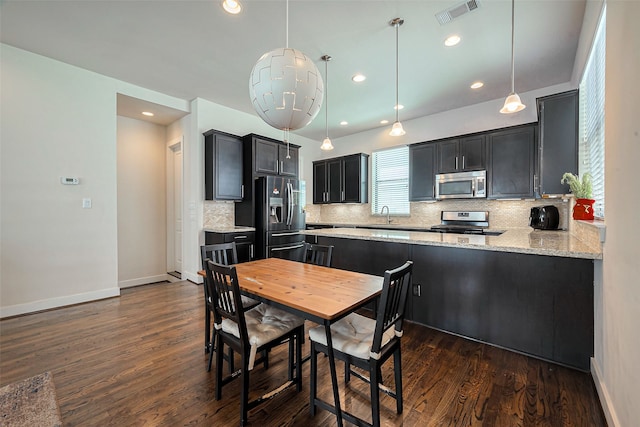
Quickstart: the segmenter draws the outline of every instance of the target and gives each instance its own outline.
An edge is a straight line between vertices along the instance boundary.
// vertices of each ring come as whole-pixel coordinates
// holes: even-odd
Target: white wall
[[[166,188],[166,127],[144,121],[118,116],[117,121],[117,213],[118,235],[118,279],[120,288],[166,280],[167,267]]]
[[[636,426],[640,417],[640,331],[640,264],[638,260],[638,245],[640,234],[636,225],[640,210],[637,172],[640,159],[640,126],[637,103],[640,96],[637,79],[640,74],[640,2],[616,0],[607,2],[606,56],[605,132],[606,150],[605,154],[606,238],[603,250],[603,280],[601,289],[602,301],[595,317],[603,322],[596,325],[596,344],[594,366],[597,384],[611,425],[620,426]]]
[[[116,188],[116,99],[113,80],[8,46],[1,45],[1,142],[1,254],[0,293],[3,316],[70,303],[117,295]],[[62,176],[79,177],[80,185],[61,185],[60,180]],[[82,198],[92,198],[92,209],[82,209]]]
[[[186,111],[190,105],[185,101],[122,82],[0,43],[0,107],[0,317],[4,317],[118,295],[116,112],[116,94],[121,93]],[[79,177],[81,184],[74,186],[59,184],[62,176]],[[82,198],[92,198],[92,209],[82,209]]]

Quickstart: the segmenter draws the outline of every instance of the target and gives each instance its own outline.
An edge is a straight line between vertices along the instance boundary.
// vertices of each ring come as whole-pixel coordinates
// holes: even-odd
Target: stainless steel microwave
[[[436,174],[436,199],[453,199],[476,198],[486,198],[486,170],[477,171],[461,172],[443,174]]]

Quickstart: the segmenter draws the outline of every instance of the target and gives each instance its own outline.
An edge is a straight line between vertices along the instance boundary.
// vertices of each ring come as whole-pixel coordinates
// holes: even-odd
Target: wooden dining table
[[[330,328],[331,324],[362,307],[379,296],[382,290],[383,277],[276,258],[268,258],[235,265],[240,288],[245,293],[255,299],[295,314],[325,327],[334,401],[333,406],[317,398],[311,405],[317,406],[335,413],[338,426],[342,426],[343,414],[340,403],[336,368]]]

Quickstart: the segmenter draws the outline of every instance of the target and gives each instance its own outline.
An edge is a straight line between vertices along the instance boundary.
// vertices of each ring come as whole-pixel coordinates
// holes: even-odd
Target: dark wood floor
[[[237,425],[239,418],[239,382],[226,386],[221,401],[214,400],[214,374],[206,372],[207,357],[203,350],[203,329],[202,288],[187,281],[170,284],[158,284],[123,290],[121,297],[0,321],[0,386],[46,371],[52,371],[65,426],[122,426]],[[590,375],[432,330],[415,324],[407,324],[403,341],[404,414],[396,415],[394,400],[382,396],[382,424],[389,426],[606,426]],[[330,426],[336,424],[334,416],[321,409],[314,418],[309,415],[309,366],[306,362],[303,371],[305,379],[302,393],[290,389],[250,412],[250,424],[257,426]],[[251,379],[252,386],[259,394],[285,378],[286,350],[284,346],[271,354],[271,365],[268,371],[256,367]],[[355,378],[348,387],[341,386],[342,403],[348,410],[368,419],[369,409],[367,387]],[[320,374],[320,396],[331,401],[330,379]],[[390,365],[382,372],[386,382],[393,385]],[[320,357],[319,372],[328,372],[327,360]]]

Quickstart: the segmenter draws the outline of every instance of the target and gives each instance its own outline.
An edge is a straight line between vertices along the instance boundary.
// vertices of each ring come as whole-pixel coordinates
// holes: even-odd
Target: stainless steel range
[[[437,225],[431,227],[430,231],[445,233],[469,234],[492,235],[499,235],[503,233],[503,230],[489,230],[489,212],[485,211],[441,211],[441,224]]]

